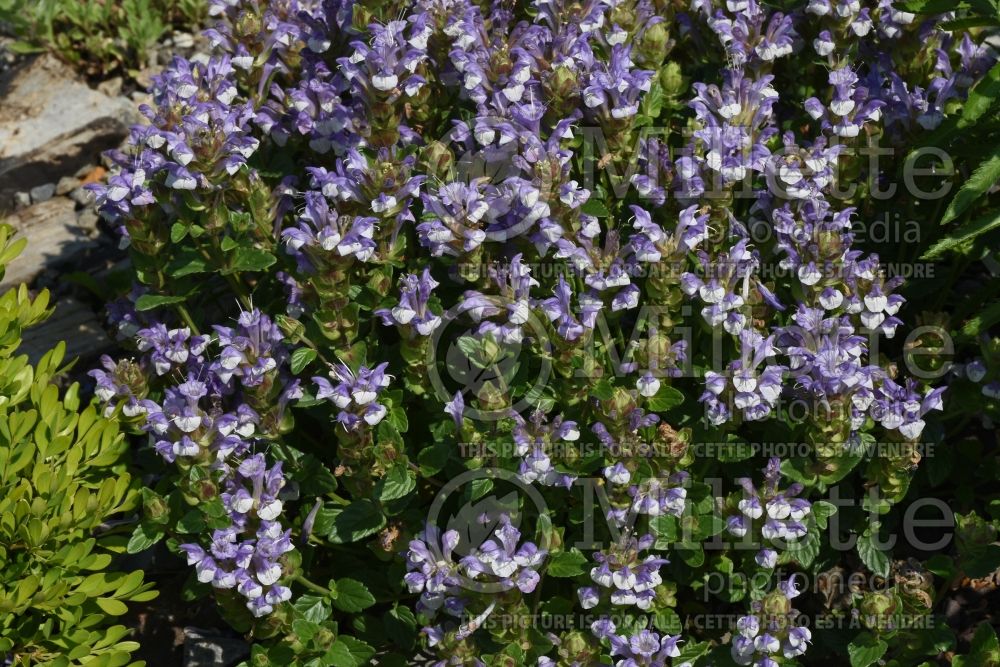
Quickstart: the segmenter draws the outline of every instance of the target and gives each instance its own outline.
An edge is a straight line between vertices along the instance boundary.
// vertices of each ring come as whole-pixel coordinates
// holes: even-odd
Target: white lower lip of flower
[[[174,189],[192,190],[196,188],[197,184],[196,180],[192,177],[177,176],[173,174],[168,174],[166,180],[166,185]]]
[[[372,391],[357,390],[351,393],[355,402],[359,405],[366,405],[377,399],[377,393]]]
[[[241,497],[243,498],[234,499],[232,503],[233,510],[239,513],[244,514],[250,511],[253,506],[253,499],[249,497]]]
[[[830,105],[830,110],[835,114],[839,116],[845,116],[851,112],[855,107],[856,105],[853,99],[847,99],[845,100],[833,100]]]
[[[385,92],[391,90],[397,86],[398,82],[398,77],[394,74],[379,74],[372,77],[372,84],[377,90]]]
[[[642,396],[647,397],[652,397],[660,390],[660,382],[655,378],[651,378],[649,379],[640,379],[637,383],[637,388]]]
[[[175,421],[176,426],[183,432],[190,433],[196,430],[201,424],[201,416],[178,416]]]
[[[752,501],[746,500],[742,500],[738,502],[738,507],[743,514],[753,519],[759,519],[763,514],[763,510],[760,505]]]
[[[400,306],[397,306],[392,309],[393,318],[400,324],[405,325],[411,321],[416,314],[416,312],[412,309]]]
[[[271,502],[261,506],[257,512],[258,517],[264,520],[274,520],[280,515],[282,508],[282,502],[279,500],[273,500]]]
[[[256,574],[258,582],[264,585],[270,585],[276,583],[280,578],[282,570],[280,566],[276,564],[270,565],[270,567],[263,571],[258,570]]]
[[[591,569],[591,579],[603,587],[610,587],[612,584],[612,578],[611,573],[603,572],[596,567]]]
[[[875,312],[881,312],[885,310],[888,302],[886,295],[868,295],[864,297],[864,302],[868,310]]]

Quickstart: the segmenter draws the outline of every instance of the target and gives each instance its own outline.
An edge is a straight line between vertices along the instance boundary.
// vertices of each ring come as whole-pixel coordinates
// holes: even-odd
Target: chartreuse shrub
[[[98,397],[131,428],[156,465],[130,551],[164,542],[192,566],[185,597],[211,596],[232,626],[254,642],[250,665],[404,665],[429,652],[443,665],[921,665],[960,649],[973,665],[996,657],[996,637],[985,623],[966,647],[942,616],[954,588],[997,567],[996,441],[986,433],[996,408],[996,340],[992,305],[957,348],[930,335],[950,336],[961,323],[940,316],[973,277],[982,304],[998,293],[983,261],[997,235],[995,179],[997,56],[988,39],[997,14],[994,3],[868,0],[583,0],[487,1],[213,0],[210,56],[176,60],[156,79],[151,102],[107,182],[92,189],[131,253],[133,289],[108,308],[127,352],[92,371]],[[945,542],[917,541],[910,501],[935,493],[960,517]],[[922,240],[878,247],[868,223],[903,212],[914,218]],[[926,252],[949,257],[964,254],[933,281],[900,271]],[[939,163],[910,162],[910,154],[927,145]],[[977,140],[963,147],[950,141],[974,126]],[[952,388],[970,400],[948,409]]]
[[[5,23],[17,39],[10,47],[16,52],[27,53],[49,50],[87,75],[106,76],[118,71],[135,72],[148,64],[150,51],[170,28],[194,30],[205,19],[205,0],[127,0],[83,2],[68,0],[0,0],[0,23]]]
[[[47,353],[34,365],[18,350],[26,330],[49,316],[47,291],[31,298],[23,285],[0,296],[0,660],[12,665],[126,665],[138,644],[129,639],[130,630],[114,620],[127,612],[126,602],[151,600],[157,595],[140,571],[116,571],[113,560],[124,551],[125,539],[109,530],[107,521],[136,509],[139,491],[124,462],[128,444],[115,421],[104,418],[98,409],[81,401],[78,383],[61,390],[58,384],[63,369],[64,343]],[[10,244],[11,227],[0,224],[0,271],[22,249],[24,240]]]

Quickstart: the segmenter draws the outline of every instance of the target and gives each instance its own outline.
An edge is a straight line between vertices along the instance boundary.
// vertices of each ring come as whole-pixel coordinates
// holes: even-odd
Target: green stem
[[[318,593],[331,598],[335,597],[335,594],[327,588],[313,582],[300,574],[296,574],[293,578],[293,580],[301,584],[308,589],[316,593]]]
[[[175,304],[175,308],[181,318],[191,331],[193,335],[200,335],[199,329],[195,323],[189,312],[184,305],[179,303]]]

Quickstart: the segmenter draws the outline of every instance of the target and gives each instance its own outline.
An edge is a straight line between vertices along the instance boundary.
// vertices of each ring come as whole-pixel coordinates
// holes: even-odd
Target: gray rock
[[[240,639],[221,635],[216,632],[192,627],[184,627],[184,667],[229,667],[246,658],[250,652],[250,647],[246,642]]]
[[[75,204],[69,198],[58,197],[30,206],[8,217],[7,222],[13,226],[17,235],[26,237],[30,240],[24,251],[8,266],[0,286],[0,293],[22,282],[29,283],[41,272],[47,268],[63,264],[82,252],[96,246],[96,242],[89,237],[87,230],[81,227],[75,212]]]
[[[73,173],[74,177],[78,179],[82,179],[86,177],[93,172],[97,165],[93,163],[87,163],[83,165]]]
[[[69,193],[69,198],[81,207],[87,207],[94,203],[94,195],[83,187],[78,187]]]
[[[59,137],[79,132],[94,121],[112,118],[126,125],[137,118],[137,112],[127,100],[111,97],[90,88],[83,82],[68,76],[68,68],[50,56],[41,56],[24,67],[16,69],[0,81],[0,88],[3,92],[0,104],[0,160],[26,155],[43,147]]]
[[[56,185],[55,194],[59,196],[64,196],[69,194],[80,185],[80,181],[78,178],[70,176],[65,176],[59,179]]]
[[[13,205],[15,210],[21,210],[30,206],[31,202],[30,193],[21,191],[14,193],[13,198],[12,197]]]
[[[141,119],[133,103],[125,98],[111,97],[70,76],[71,70],[50,56],[41,56],[30,60],[0,75],[0,199],[4,204],[14,192],[53,182],[87,164],[92,164],[102,151],[118,146],[127,135],[129,126]]]
[[[98,234],[99,215],[93,207],[87,207],[78,212],[77,219],[78,225],[85,234],[92,237]]]
[[[90,306],[66,294],[54,300],[54,311],[51,317],[41,324],[32,327],[30,335],[25,337],[21,350],[35,363],[61,341],[65,341],[67,358],[93,359],[113,348],[114,344],[107,335],[96,312]]]
[[[47,183],[31,188],[30,193],[32,203],[41,203],[49,200],[56,194],[56,185],[52,183]]]
[[[122,77],[114,77],[98,84],[97,89],[99,91],[110,97],[117,97],[121,95],[123,85],[123,81]]]
[[[193,47],[195,43],[195,39],[192,34],[185,32],[175,32],[172,39],[173,46],[178,49],[188,49]]]

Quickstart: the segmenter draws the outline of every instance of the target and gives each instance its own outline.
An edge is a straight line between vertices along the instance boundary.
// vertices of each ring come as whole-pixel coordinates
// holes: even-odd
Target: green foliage
[[[10,24],[17,39],[14,50],[24,53],[50,50],[88,75],[103,76],[119,70],[136,71],[147,65],[151,48],[173,27],[192,29],[204,20],[206,13],[205,0],[96,0],[85,2],[70,0],[0,0],[0,22]]]
[[[103,417],[94,406],[82,406],[77,383],[61,391],[57,386],[65,349],[62,343],[32,366],[25,355],[17,355],[24,330],[49,316],[47,291],[31,299],[24,285],[0,295],[0,658],[12,655],[13,665],[126,665],[138,644],[128,639],[129,629],[112,619],[127,613],[126,601],[147,601],[157,596],[140,571],[128,573],[112,569],[116,554],[124,551],[123,539],[106,526],[109,519],[136,507],[137,489],[122,460],[128,446],[116,423]],[[0,224],[0,269],[23,248],[23,242],[10,243],[11,227]]]

